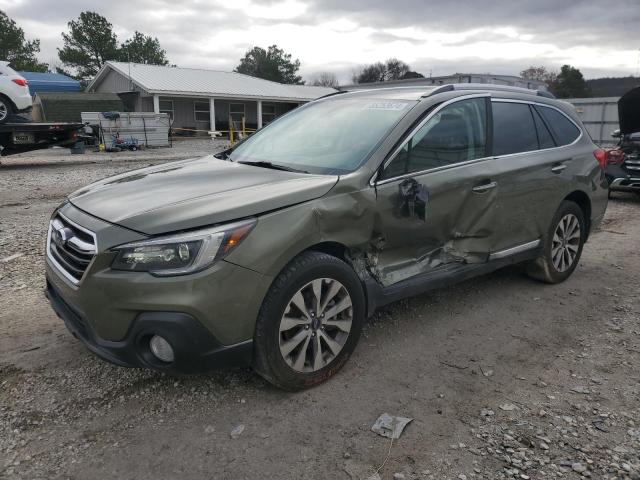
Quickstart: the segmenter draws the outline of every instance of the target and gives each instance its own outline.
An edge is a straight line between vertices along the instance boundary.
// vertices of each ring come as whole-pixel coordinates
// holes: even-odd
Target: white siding
[[[95,89],[96,92],[103,92],[116,93],[129,91],[133,90],[131,82],[125,77],[113,70],[109,70],[105,76],[104,80],[97,85]]]

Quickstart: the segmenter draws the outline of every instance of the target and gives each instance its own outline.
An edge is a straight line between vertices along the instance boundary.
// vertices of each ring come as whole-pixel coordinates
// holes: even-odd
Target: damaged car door
[[[413,129],[383,165],[374,182],[377,198],[377,212],[376,233],[373,241],[376,252],[375,273],[379,282],[386,286],[417,275],[466,263],[486,262],[495,240],[497,183],[495,179],[487,140],[490,136],[488,117],[490,111],[488,95],[474,95],[443,103],[432,110],[418,126]]]

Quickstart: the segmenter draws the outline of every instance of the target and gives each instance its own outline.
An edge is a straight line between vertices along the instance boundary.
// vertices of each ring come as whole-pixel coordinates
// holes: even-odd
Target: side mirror
[[[614,138],[620,138],[622,136],[620,130],[621,129],[617,129],[611,133],[611,136]]]

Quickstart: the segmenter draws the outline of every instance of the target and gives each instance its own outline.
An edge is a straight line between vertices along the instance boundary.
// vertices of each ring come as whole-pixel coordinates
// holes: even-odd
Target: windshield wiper
[[[232,149],[230,148],[219,152],[215,154],[213,154],[213,157],[219,159],[223,160],[227,160],[231,157],[230,156]]]
[[[266,168],[291,172],[309,174],[310,172],[303,170],[281,165],[266,161],[238,161],[237,163]]]

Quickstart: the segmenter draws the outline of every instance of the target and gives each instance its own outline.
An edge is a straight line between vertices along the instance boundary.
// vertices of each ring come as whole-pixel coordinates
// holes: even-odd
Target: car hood
[[[618,101],[618,107],[620,130],[621,134],[625,135],[631,133],[640,132],[640,87],[637,87],[624,94]]]
[[[140,169],[99,181],[69,195],[70,202],[80,209],[100,219],[151,235],[187,229],[229,221],[270,211],[317,198],[329,192],[338,180],[338,176],[314,175],[282,171],[246,165],[220,160],[212,156]]]

